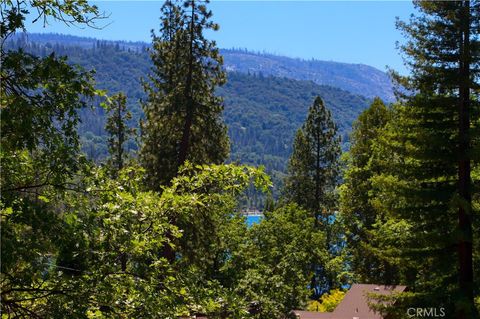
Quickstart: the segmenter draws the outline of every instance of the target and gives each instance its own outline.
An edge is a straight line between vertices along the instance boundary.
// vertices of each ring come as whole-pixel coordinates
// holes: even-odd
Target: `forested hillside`
[[[317,95],[321,96],[332,111],[334,119],[338,125],[344,148],[348,148],[348,135],[352,122],[368,104],[368,99],[334,87],[319,85],[311,81],[299,81],[281,77],[266,76],[261,73],[248,74],[230,71],[227,75],[227,83],[218,89],[218,93],[225,99],[224,119],[228,127],[231,141],[231,160],[243,163],[266,166],[268,172],[275,176],[280,176],[285,171],[287,160],[290,154],[294,134],[304,120],[309,106]],[[130,125],[137,126],[142,114],[139,101],[145,97],[141,82],[150,73],[151,63],[146,47],[141,48],[139,43],[97,41],[93,39],[56,35],[29,35],[15,38],[8,45],[12,47],[21,47],[30,52],[44,56],[53,51],[59,56],[68,56],[68,61],[82,66],[87,70],[95,70],[95,77],[98,88],[106,90],[109,95],[122,91],[126,94],[129,108],[133,115]],[[87,109],[81,110],[82,120],[79,130],[84,150],[89,157],[101,161],[107,156],[106,135],[104,129],[105,117],[103,109],[98,108],[94,110]],[[136,143],[131,139],[126,148],[136,150]]]
[[[246,73],[261,73],[266,76],[284,77],[297,80],[310,80],[321,85],[329,85],[371,98],[377,96],[386,101],[393,101],[394,97],[391,80],[387,74],[373,67],[362,64],[341,63],[332,61],[308,60],[249,51],[245,49],[221,49],[220,51],[224,59],[224,66],[227,71]],[[53,45],[57,44],[80,47],[90,49],[96,45],[97,39],[58,34],[28,34],[28,41],[45,45],[49,44]],[[109,43],[123,49],[132,51],[141,52],[150,47],[150,43],[139,42],[115,41]]]
[[[225,62],[225,66],[228,71],[235,71],[245,73],[260,73],[299,80],[310,80],[318,84],[336,87],[358,94],[372,98],[378,96],[387,101],[393,101],[394,97],[391,81],[386,73],[368,65],[360,64],[341,63],[330,61],[296,59],[292,58],[263,53],[253,53],[246,50],[222,50]]]
[[[294,133],[304,121],[309,107],[316,96],[321,96],[332,111],[344,143],[345,148],[348,144],[348,135],[352,122],[364,108],[368,107],[368,100],[361,96],[327,86],[320,86],[310,81],[297,81],[284,78],[246,75],[239,73],[229,73],[227,84],[218,91],[226,99],[225,120],[228,125],[232,142],[232,159],[256,165],[265,164],[270,168],[284,172],[287,157],[290,155]]]

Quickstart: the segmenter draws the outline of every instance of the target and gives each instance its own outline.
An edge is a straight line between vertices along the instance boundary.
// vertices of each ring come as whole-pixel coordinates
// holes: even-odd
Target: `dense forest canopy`
[[[66,1],[1,0],[0,87],[1,114],[0,157],[1,164],[0,185],[1,249],[0,286],[2,318],[142,318],[293,319],[306,314],[295,310],[328,311],[333,312],[353,283],[408,287],[407,291],[388,295],[370,294],[367,306],[381,318],[412,318],[410,308],[458,319],[479,319],[480,303],[480,151],[480,1],[413,1],[417,12],[409,21],[396,21],[406,41],[400,49],[411,72],[407,77],[390,72],[398,87],[394,104],[376,97],[372,100],[337,88],[253,72],[225,72],[222,53],[203,31],[219,31],[206,0],[167,0],[162,5],[158,33],[152,32],[152,50],[138,43],[97,41],[47,34],[44,41],[25,42],[26,15],[36,13],[35,23],[62,22],[69,26],[97,27],[106,17],[98,7],[83,0]],[[246,203],[253,203],[264,212],[258,223],[249,226],[242,211]],[[350,309],[353,319],[359,309]]]

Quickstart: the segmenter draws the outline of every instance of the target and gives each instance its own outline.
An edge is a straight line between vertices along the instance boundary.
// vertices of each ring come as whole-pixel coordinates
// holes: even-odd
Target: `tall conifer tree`
[[[420,15],[411,19],[409,23],[399,22],[398,26],[408,38],[407,43],[401,47],[411,70],[411,77],[395,77],[413,95],[404,96],[404,106],[398,108],[397,119],[386,135],[388,147],[382,152],[392,154],[386,166],[386,173],[380,178],[378,203],[390,210],[390,218],[384,225],[391,225],[402,239],[397,238],[396,248],[392,243],[392,253],[409,265],[416,265],[417,275],[406,279],[413,292],[417,292],[425,304],[429,302],[434,306],[445,305],[450,317],[461,318],[475,318],[474,296],[473,239],[474,211],[472,205],[472,183],[471,166],[479,160],[475,147],[478,139],[478,83],[480,68],[479,39],[480,27],[480,3],[476,1],[414,1],[416,8],[420,10]],[[386,228],[382,225],[380,237],[386,238]]]
[[[397,279],[397,269],[372,251],[372,236],[371,232],[378,219],[378,212],[372,204],[372,177],[380,173],[380,166],[377,159],[373,154],[374,143],[377,141],[390,117],[390,112],[381,99],[375,98],[369,108],[362,112],[354,124],[351,136],[351,146],[346,158],[347,167],[344,174],[344,182],[341,187],[340,196],[340,213],[345,228],[348,256],[354,280],[363,283],[372,283],[395,284]]]
[[[284,198],[289,201],[295,202],[315,214],[317,222],[321,222],[325,211],[331,208],[331,194],[337,183],[339,170],[340,139],[337,135],[337,128],[331,116],[331,112],[326,107],[320,97],[317,97],[310,109],[305,123],[298,131],[295,137],[292,154],[288,166],[288,175],[285,181]]]
[[[119,171],[123,169],[126,160],[125,147],[124,145],[135,132],[135,129],[128,127],[127,121],[131,119],[131,113],[127,110],[126,103],[126,96],[122,92],[112,96],[110,103],[106,106],[109,113],[105,127],[105,128],[109,135],[108,142],[108,149],[110,154],[109,163],[112,170],[112,174],[115,178]]]
[[[334,228],[332,222],[335,202],[334,197],[334,190],[337,184],[339,171],[340,139],[337,135],[337,128],[329,111],[320,97],[316,97],[312,106],[310,107],[306,121],[296,134],[293,147],[293,152],[289,161],[287,175],[283,192],[284,201],[296,203],[311,213],[314,217],[315,229],[326,233],[326,242],[325,249],[332,254],[336,254]],[[334,287],[335,283],[334,276],[325,266],[319,263],[311,266],[316,274],[312,280],[311,287],[316,289],[313,296],[318,298],[318,294]]]
[[[153,51],[151,55],[154,66],[150,81],[144,85],[148,98],[143,104],[146,119],[142,124],[142,146],[140,154],[142,162],[147,171],[149,188],[158,190],[161,185],[166,185],[177,173],[178,169],[187,159],[195,164],[220,163],[226,159],[229,151],[229,145],[226,127],[222,121],[223,100],[215,95],[215,88],[225,82],[225,74],[222,68],[222,60],[215,43],[203,37],[205,30],[217,30],[219,26],[209,20],[213,14],[206,7],[207,1],[173,1],[167,0],[162,8],[160,35],[153,34]]]

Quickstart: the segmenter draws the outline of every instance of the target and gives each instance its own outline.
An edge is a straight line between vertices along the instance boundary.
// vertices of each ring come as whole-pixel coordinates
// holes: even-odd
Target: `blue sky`
[[[395,26],[395,16],[405,21],[414,10],[411,1],[242,1],[212,0],[210,7],[214,14],[213,20],[220,24],[220,31],[207,34],[209,38],[216,40],[219,47],[224,48],[236,47],[307,59],[311,58],[351,63],[363,63],[384,70],[387,65],[403,73],[406,71],[395,45],[396,41],[402,41],[402,36]],[[103,11],[109,14],[109,18],[100,24],[109,24],[101,30],[65,26],[54,22],[45,28],[41,24],[27,25],[27,32],[55,32],[106,39],[150,42],[150,29],[158,29],[161,1],[99,1],[94,3]]]

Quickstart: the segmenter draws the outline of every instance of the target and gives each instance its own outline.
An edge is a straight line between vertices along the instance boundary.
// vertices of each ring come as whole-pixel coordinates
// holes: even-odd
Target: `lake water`
[[[259,223],[263,216],[257,215],[249,215],[251,216],[247,216],[246,221],[248,226],[251,226],[256,223]]]

